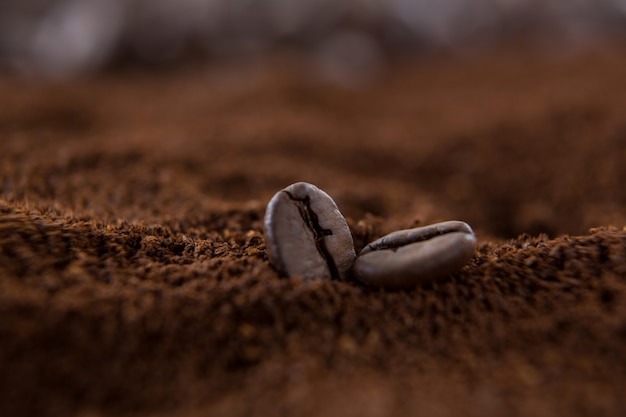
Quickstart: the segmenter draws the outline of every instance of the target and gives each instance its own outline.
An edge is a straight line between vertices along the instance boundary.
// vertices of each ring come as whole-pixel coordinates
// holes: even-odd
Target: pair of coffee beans
[[[459,269],[471,259],[476,245],[476,238],[470,226],[461,221],[449,221],[428,226],[394,232],[368,244],[357,257],[351,233],[345,219],[330,196],[312,184],[298,182],[278,192],[268,203],[264,221],[267,253],[271,263],[282,276],[315,279],[326,277],[347,281],[353,277],[366,284],[393,289],[408,288],[445,277]]]

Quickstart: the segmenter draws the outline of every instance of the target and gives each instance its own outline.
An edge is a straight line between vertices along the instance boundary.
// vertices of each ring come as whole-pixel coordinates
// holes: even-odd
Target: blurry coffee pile
[[[390,57],[464,45],[474,42],[488,43],[501,38],[522,35],[538,39],[584,41],[600,35],[626,36],[626,0],[263,0],[0,0],[0,69],[5,72],[58,76],[76,75],[100,70],[121,62],[155,65],[172,64],[191,57],[209,62],[256,58],[278,51],[288,51],[332,74],[341,82],[342,74],[347,81],[353,71],[365,80],[384,67]]]

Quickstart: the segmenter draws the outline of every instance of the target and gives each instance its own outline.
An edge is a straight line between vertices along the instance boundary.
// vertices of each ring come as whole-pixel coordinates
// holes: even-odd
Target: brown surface
[[[0,415],[255,415],[406,416],[622,415],[626,413],[626,221],[626,58],[622,44],[556,58],[515,48],[468,57],[440,58],[397,66],[382,83],[362,91],[343,91],[303,80],[284,66],[141,76],[129,74],[55,85],[5,79],[0,84]],[[334,197],[348,219],[358,247],[394,229],[450,219],[466,220],[477,230],[480,245],[473,262],[445,282],[405,292],[386,292],[325,280],[309,283],[278,278],[266,260],[261,224],[265,204],[275,191],[298,179],[315,183]]]

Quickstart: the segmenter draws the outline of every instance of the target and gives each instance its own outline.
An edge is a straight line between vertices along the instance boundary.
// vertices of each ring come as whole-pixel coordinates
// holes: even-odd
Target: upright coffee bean
[[[476,239],[470,226],[464,222],[456,221],[449,221],[428,226],[394,232],[383,237],[367,245],[361,252],[354,265],[354,272],[357,278],[366,284],[389,288],[408,288],[447,276],[462,267],[472,258],[476,245]]]
[[[350,230],[344,218],[329,195],[312,184],[298,182],[278,192],[268,204],[264,221],[267,253],[271,264],[284,276],[293,277],[297,276],[307,279],[329,277],[343,280],[349,278],[356,255]]]

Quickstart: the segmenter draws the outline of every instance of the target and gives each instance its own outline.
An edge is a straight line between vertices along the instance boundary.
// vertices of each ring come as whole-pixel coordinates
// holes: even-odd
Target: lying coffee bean
[[[356,257],[353,240],[347,223],[330,196],[312,184],[298,182],[280,191],[272,198],[267,207],[264,222],[267,252],[271,264],[284,276],[292,277],[297,276],[307,279],[327,277],[344,280],[350,277],[352,266]]]
[[[383,237],[367,245],[361,252],[354,265],[354,273],[359,280],[370,285],[394,289],[407,288],[448,276],[463,266],[472,258],[476,243],[476,238],[470,226],[464,222],[456,221],[449,221],[428,226],[394,232]]]

